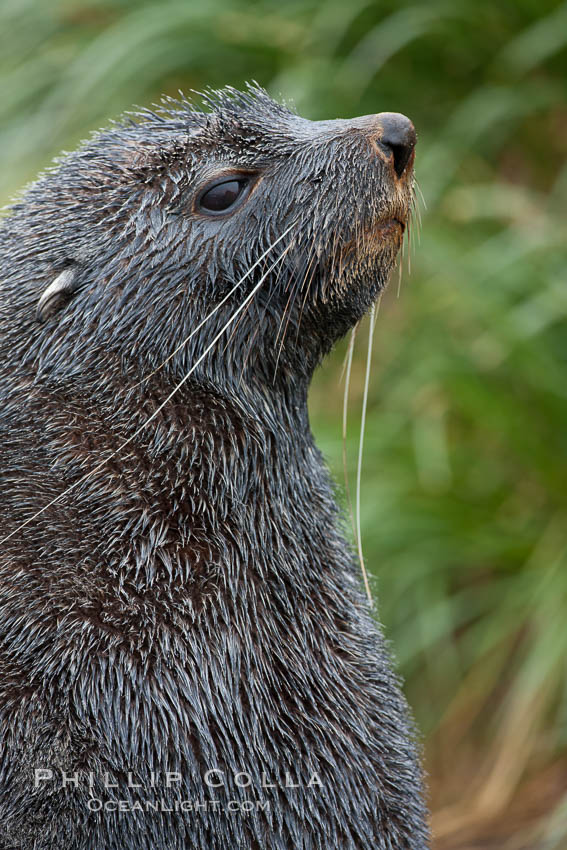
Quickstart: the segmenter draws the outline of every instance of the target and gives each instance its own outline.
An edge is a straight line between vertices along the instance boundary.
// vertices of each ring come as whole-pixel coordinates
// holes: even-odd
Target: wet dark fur
[[[329,474],[310,434],[306,402],[311,373],[335,341],[363,315],[389,277],[402,234],[380,224],[394,217],[406,221],[411,195],[411,173],[398,181],[371,141],[370,120],[313,123],[299,118],[255,88],[246,94],[218,92],[208,113],[181,101],[99,133],[28,189],[0,228],[0,510],[3,535],[16,531],[0,550],[0,848],[108,850],[363,848],[398,850],[427,846],[420,774],[404,700],[360,586],[359,569],[345,540]],[[235,213],[212,221],[193,212],[194,196],[209,179],[235,168],[262,176],[250,197]],[[288,246],[292,246],[235,324],[155,420],[93,476],[80,480],[126,441],[168,395],[266,270]],[[194,813],[91,813],[85,804],[90,795],[105,800],[220,800],[220,806]],[[293,229],[208,323],[157,373],[141,385],[279,234]],[[40,295],[65,267],[75,270],[75,288],[43,324],[35,314]],[[94,787],[61,788],[60,771],[94,773]],[[246,814],[224,810],[227,800],[267,800],[270,808]],[[211,767],[226,771],[226,787],[208,789],[202,777]],[[79,485],[19,531],[18,526],[79,480]],[[33,787],[33,768],[52,768],[55,779]],[[165,788],[164,771],[181,772],[184,785]],[[252,787],[240,789],[232,779],[239,770],[252,774]],[[106,771],[119,788],[100,787]],[[127,771],[143,790],[127,788]],[[305,787],[315,771],[323,785]],[[300,787],[286,789],[286,772]],[[275,788],[262,789],[262,772]]]

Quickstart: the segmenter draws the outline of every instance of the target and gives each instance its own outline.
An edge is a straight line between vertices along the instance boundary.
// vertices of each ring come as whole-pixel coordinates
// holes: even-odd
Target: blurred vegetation
[[[380,614],[396,652],[427,745],[438,846],[472,847],[480,823],[494,821],[512,847],[567,848],[567,711],[567,49],[567,5],[543,0],[453,0],[349,0],[275,2],[271,0],[153,0],[2,0],[0,7],[0,199],[4,200],[58,152],[134,103],[149,103],[161,94],[256,79],[277,96],[293,100],[304,117],[325,118],[392,110],[410,114],[420,134],[417,173],[423,195],[421,240],[416,226],[399,288],[396,278],[382,302],[376,331],[363,477],[363,537],[366,559],[379,592]],[[314,429],[341,482],[342,473],[340,364],[346,348],[342,345],[316,380],[311,399]],[[351,484],[354,478],[365,354],[361,331],[353,371],[347,444]],[[505,812],[512,825],[501,831]]]

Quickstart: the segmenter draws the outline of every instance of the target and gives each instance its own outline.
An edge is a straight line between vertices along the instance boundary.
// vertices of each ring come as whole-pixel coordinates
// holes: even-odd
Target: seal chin
[[[357,238],[345,246],[344,257],[358,256],[359,261],[363,259],[383,255],[385,248],[389,254],[391,249],[397,252],[401,246],[406,227],[406,222],[403,218],[396,216],[389,216],[380,219],[371,225],[366,227],[358,234]]]
[[[406,227],[406,223],[403,219],[396,217],[380,219],[374,226],[365,233],[365,246],[366,250],[381,252],[387,246],[391,246],[398,250],[401,246]]]
[[[373,233],[377,236],[385,238],[401,238],[405,232],[406,224],[402,219],[395,217],[379,221]]]

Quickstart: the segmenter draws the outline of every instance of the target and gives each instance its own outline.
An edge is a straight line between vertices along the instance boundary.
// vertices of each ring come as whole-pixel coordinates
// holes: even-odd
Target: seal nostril
[[[389,146],[392,151],[394,160],[394,168],[398,177],[401,177],[405,170],[412,152],[413,150],[413,146],[389,144]]]
[[[381,132],[379,138],[381,145],[392,152],[394,168],[398,177],[402,176],[406,170],[417,140],[415,129],[411,121],[405,116],[399,113],[382,113],[376,116]]]

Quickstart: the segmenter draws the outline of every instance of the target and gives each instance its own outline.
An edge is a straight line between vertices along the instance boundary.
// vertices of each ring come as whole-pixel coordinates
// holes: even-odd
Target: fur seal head
[[[151,369],[170,356],[195,325],[245,276],[245,280],[198,336],[201,349],[264,275],[264,282],[241,317],[231,340],[231,361],[242,370],[250,361],[273,381],[275,366],[309,375],[323,354],[365,313],[387,281],[402,241],[412,202],[415,131],[409,119],[396,113],[384,113],[348,120],[308,121],[272,100],[264,91],[253,85],[244,93],[227,89],[204,96],[211,111],[202,111],[186,100],[167,100],[158,111],[143,111],[97,135],[31,188],[25,208],[15,205],[11,227],[20,227],[19,216],[25,219],[25,236],[19,248],[18,266],[29,266],[21,303],[36,302],[30,318],[39,317],[44,325],[28,327],[26,358],[52,370],[77,368],[85,346],[95,344]],[[176,360],[185,369],[199,352],[189,343]],[[265,254],[265,258],[251,274],[250,267]],[[75,356],[62,362],[69,347]]]

